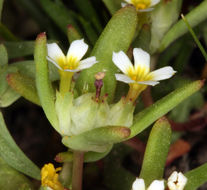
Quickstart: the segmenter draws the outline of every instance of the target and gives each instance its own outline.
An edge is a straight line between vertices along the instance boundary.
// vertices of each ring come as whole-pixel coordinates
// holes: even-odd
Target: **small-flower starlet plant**
[[[160,2],[160,0],[126,0],[124,1],[128,3],[122,3],[122,6],[125,6],[126,4],[130,4],[134,6],[135,7],[137,11],[141,12],[145,12],[153,10],[153,8],[151,8]]]
[[[97,63],[96,57],[94,56],[81,60],[86,53],[88,49],[88,45],[85,43],[83,39],[81,40],[76,40],[72,42],[70,46],[66,55],[67,56],[64,55],[62,51],[56,43],[47,44],[47,48],[48,54],[47,59],[51,62],[59,69],[60,77],[60,90],[63,94],[68,91],[70,90],[70,85],[72,77],[74,73],[90,67]]]
[[[174,75],[176,71],[174,71],[172,67],[168,66],[162,68],[154,71],[150,73],[150,55],[146,52],[139,48],[134,48],[133,51],[134,61],[134,65],[132,64],[130,60],[127,56],[123,51],[121,51],[117,53],[113,52],[113,60],[114,64],[125,74],[115,74],[116,79],[125,83],[128,83],[130,87],[128,94],[126,98],[127,102],[129,100],[133,102],[135,101],[138,96],[142,91],[146,89],[147,85],[155,86],[156,85],[160,83],[158,81],[170,78]]]

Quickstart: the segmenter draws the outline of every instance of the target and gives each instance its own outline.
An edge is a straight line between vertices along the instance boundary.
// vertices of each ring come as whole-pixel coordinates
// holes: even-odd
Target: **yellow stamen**
[[[134,102],[142,91],[146,89],[147,85],[143,84],[140,84],[136,83],[137,82],[139,82],[148,81],[153,79],[152,75],[150,73],[149,68],[141,66],[139,66],[135,69],[134,67],[129,69],[127,72],[127,74],[131,79],[135,81],[134,83],[130,83],[130,87],[126,98],[126,101],[130,101]]]
[[[57,168],[55,169],[53,165],[54,164],[48,163],[50,164],[45,164],[41,170],[41,182],[42,186],[49,187],[53,189],[54,190],[64,190],[64,188],[61,184],[58,179],[58,175],[59,174],[55,173],[61,170],[61,168]]]
[[[69,69],[69,70],[73,70],[77,69],[77,66],[78,68],[80,62],[79,62],[77,58],[72,56],[68,56],[70,57],[60,57],[57,61],[59,66],[64,70]]]
[[[145,9],[149,7],[150,7],[151,1],[149,0],[131,0],[132,4],[136,7],[136,10],[140,10]]]

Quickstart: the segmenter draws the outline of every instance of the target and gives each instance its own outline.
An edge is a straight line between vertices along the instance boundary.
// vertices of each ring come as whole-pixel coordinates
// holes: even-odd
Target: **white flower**
[[[47,44],[48,55],[47,58],[50,61],[59,69],[63,71],[73,72],[77,72],[79,71],[90,67],[96,63],[97,63],[96,58],[95,56],[87,58],[88,59],[81,60],[82,58],[85,54],[87,52],[88,46],[83,40],[76,40],[72,42],[70,46],[66,56],[64,55],[62,51],[56,43]]]
[[[143,179],[137,178],[136,179],[133,183],[132,186],[132,190],[145,190],[145,189],[148,190],[164,190],[164,181],[162,180],[154,180],[147,189],[145,188],[145,184]]]
[[[123,82],[128,83],[133,83],[145,85],[151,85],[153,86],[159,83],[158,81],[170,78],[174,75],[176,71],[174,71],[172,67],[168,66],[162,68],[154,71],[150,73],[150,55],[146,52],[139,48],[134,48],[133,51],[134,60],[134,64],[133,66],[131,62],[127,56],[123,51],[121,51],[117,53],[113,52],[113,57],[112,59],[114,63],[124,74],[115,74],[116,79]]]
[[[126,6],[127,3],[130,4],[131,4],[135,7],[137,11],[142,12],[147,12],[153,10],[153,8],[151,8],[160,2],[160,0],[125,0],[125,2],[128,2],[126,3],[121,3],[122,7]]]
[[[168,179],[167,185],[168,185],[169,190],[183,190],[187,182],[187,178],[180,172],[179,173],[175,171],[174,171]]]

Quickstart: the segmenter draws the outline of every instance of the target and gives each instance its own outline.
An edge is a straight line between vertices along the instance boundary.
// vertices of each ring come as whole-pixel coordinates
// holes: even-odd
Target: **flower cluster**
[[[169,190],[183,190],[187,182],[187,178],[180,172],[179,173],[175,171],[174,171],[168,179],[167,185]],[[147,189],[148,190],[164,190],[165,188],[164,184],[164,180],[154,180]],[[137,178],[136,179],[132,185],[132,190],[144,190],[146,189],[145,184],[143,179]]]
[[[133,52],[135,64],[133,66],[129,59],[123,51],[117,53],[113,52],[112,59],[114,63],[124,74],[115,74],[116,79],[129,84],[130,88],[126,98],[122,98],[119,102],[113,105],[109,106],[106,100],[107,96],[100,97],[100,93],[103,82],[98,75],[97,81],[95,82],[96,88],[96,94],[91,93],[87,93],[75,98],[73,93],[70,88],[72,79],[74,73],[92,66],[98,62],[94,56],[83,60],[81,60],[88,48],[88,45],[82,40],[77,40],[72,42],[66,57],[56,43],[49,44],[47,45],[48,53],[47,59],[53,63],[59,70],[60,76],[60,90],[56,92],[56,100],[55,105],[59,123],[59,133],[63,136],[69,136],[76,135],[95,128],[106,126],[121,126],[130,127],[133,121],[134,103],[140,93],[149,85],[153,86],[159,83],[158,81],[169,78],[176,72],[170,67],[165,67],[152,72],[150,72],[150,55],[141,49],[135,48]],[[104,77],[103,72],[100,76]]]

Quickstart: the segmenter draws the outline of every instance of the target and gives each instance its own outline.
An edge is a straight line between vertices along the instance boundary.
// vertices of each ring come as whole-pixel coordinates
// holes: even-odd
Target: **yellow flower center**
[[[41,180],[42,186],[49,187],[53,189],[54,190],[64,190],[64,188],[61,184],[58,179],[58,175],[59,174],[55,173],[61,170],[61,168],[57,168],[55,169],[53,165],[54,164],[48,163],[50,164],[45,164],[41,170]]]
[[[132,4],[136,7],[136,10],[140,10],[148,8],[151,4],[151,0],[131,0]]]
[[[149,71],[149,68],[144,67],[140,66],[139,66],[135,69],[136,68],[131,68],[127,71],[127,75],[133,80],[137,82],[147,81],[152,79],[152,77]]]
[[[59,66],[64,70],[68,69],[70,70],[74,70],[79,66],[79,62],[77,58],[72,56],[68,56],[70,57],[62,57],[58,58],[58,59],[57,61]]]

